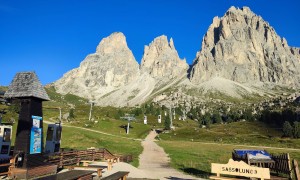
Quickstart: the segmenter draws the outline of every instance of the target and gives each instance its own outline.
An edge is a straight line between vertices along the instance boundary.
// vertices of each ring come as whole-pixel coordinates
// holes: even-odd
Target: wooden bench
[[[95,171],[77,170],[70,170],[72,171],[68,171],[61,173],[55,174],[57,175],[48,176],[36,179],[37,180],[81,180],[79,179],[91,180],[93,179],[92,175]]]
[[[90,163],[95,161],[82,160],[79,162],[83,163],[83,166],[88,166],[89,164]]]
[[[105,168],[102,166],[67,166],[65,167],[69,170],[91,170],[95,172],[97,172],[97,176],[100,177],[102,177],[102,170]]]
[[[101,179],[102,180],[126,180],[127,175],[128,177],[129,172],[122,171],[118,171],[120,172],[117,172],[106,177]]]

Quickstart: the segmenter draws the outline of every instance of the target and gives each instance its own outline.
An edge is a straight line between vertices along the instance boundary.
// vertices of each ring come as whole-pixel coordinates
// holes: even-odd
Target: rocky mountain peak
[[[128,50],[127,41],[126,43],[126,38],[123,33],[119,32],[114,32],[116,33],[113,33],[109,36],[105,38],[103,38],[99,44],[96,49],[96,53],[101,54],[106,54],[119,52]]]
[[[168,36],[163,35],[154,39],[149,45],[150,46],[145,46],[144,51],[144,53],[141,62],[141,70],[150,74],[152,77],[157,78],[170,79],[186,74],[186,72],[188,68],[188,63],[187,65],[185,58],[184,60],[180,59],[180,58],[176,49],[172,38],[171,38],[169,43],[167,37]]]
[[[296,57],[300,62],[300,48],[295,47],[291,47],[290,49],[292,54],[295,56],[296,56]]]
[[[109,36],[102,39],[97,48],[96,53],[90,54],[82,61],[79,67],[68,72],[60,79],[54,83],[55,86],[58,92],[64,93],[70,93],[78,95],[82,97],[100,96],[114,89],[127,84],[131,82],[139,76],[139,66],[133,55],[131,51],[127,46],[126,39],[123,33],[114,33]]]
[[[299,73],[299,62],[291,52],[285,39],[279,37],[271,26],[259,16],[255,14],[247,7],[240,8],[231,7],[222,18],[215,17],[203,39],[202,44],[202,49],[197,54],[191,73],[191,81],[195,83],[206,81],[214,77],[221,77],[241,83],[269,82],[273,83],[289,85],[299,84],[300,80]]]

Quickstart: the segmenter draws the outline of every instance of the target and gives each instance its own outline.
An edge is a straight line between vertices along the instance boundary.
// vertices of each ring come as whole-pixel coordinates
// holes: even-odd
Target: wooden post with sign
[[[56,173],[57,165],[52,165],[46,162],[45,161],[45,157],[42,155],[43,151],[43,117],[42,102],[50,100],[45,90],[39,80],[37,76],[34,72],[21,72],[16,74],[8,89],[4,95],[5,98],[10,99],[19,99],[21,104],[17,129],[16,136],[14,152],[14,156],[18,156],[18,160],[17,167],[11,171],[11,176],[18,179],[31,179],[38,176],[43,176],[41,175]]]
[[[239,176],[253,178],[259,178],[263,180],[264,179],[270,179],[270,172],[269,168],[263,168],[251,166],[242,161],[234,161],[231,158],[227,164],[220,164],[212,163],[211,166],[211,172],[217,174],[217,176],[211,176],[210,179],[224,179],[224,178],[220,176],[221,174],[228,175]],[[227,178],[225,179],[230,179],[231,178]]]

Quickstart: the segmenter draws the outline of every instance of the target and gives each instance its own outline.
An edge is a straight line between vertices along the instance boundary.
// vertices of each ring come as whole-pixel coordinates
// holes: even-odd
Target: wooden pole
[[[288,168],[290,173],[289,174],[291,180],[292,178],[292,170],[290,158],[289,153],[287,153],[288,164]]]
[[[293,165],[295,174],[295,179],[298,180],[300,179],[300,175],[299,171],[298,164],[297,160],[294,159],[293,161]]]

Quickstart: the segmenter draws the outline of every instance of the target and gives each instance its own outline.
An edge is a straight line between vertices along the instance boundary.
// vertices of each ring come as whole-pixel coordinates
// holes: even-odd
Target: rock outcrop
[[[95,53],[88,55],[81,63],[79,67],[68,72],[60,79],[54,83],[56,90],[62,94],[71,93],[95,101],[98,106],[133,106],[141,104],[155,98],[157,102],[165,99],[172,104],[176,104],[165,92],[171,90],[179,90],[188,97],[186,101],[193,105],[194,97],[201,98],[215,93],[237,98],[242,98],[252,94],[256,96],[264,96],[264,93],[277,85],[293,88],[300,88],[300,49],[288,46],[287,41],[283,38],[279,37],[271,26],[259,16],[255,15],[249,8],[245,7],[241,9],[231,7],[222,18],[215,17],[207,32],[203,38],[201,51],[198,52],[194,61],[188,78],[189,67],[184,58],[180,59],[172,38],[168,41],[167,37],[163,35],[154,39],[144,50],[144,54],[139,66],[127,44],[125,36],[121,33],[114,33],[100,41]]]
[[[98,46],[95,53],[88,55],[81,63],[79,67],[68,72],[60,79],[54,83],[55,87],[57,91],[64,94],[69,93],[75,94],[81,96],[81,97],[94,98],[94,96],[100,96],[117,88],[124,85],[128,84],[134,80],[139,76],[139,66],[133,55],[131,51],[127,45],[125,36],[121,33],[114,33],[109,36],[103,39]]]
[[[162,35],[162,36],[156,38],[151,42],[149,46],[145,46],[144,50],[144,54],[141,61],[141,71],[149,73],[153,78],[158,79],[162,79],[165,81],[169,80],[173,78],[179,77],[187,73],[188,65],[185,59],[180,59],[174,45],[173,39],[171,38],[169,43],[166,36]]]
[[[256,82],[273,83],[291,86],[299,85],[300,79],[299,73],[300,65],[295,55],[293,55],[285,39],[279,37],[271,26],[259,16],[255,15],[247,6],[240,9],[231,7],[222,18],[215,17],[203,39],[201,51],[197,53],[190,75],[191,82],[198,84],[215,77],[220,77],[241,83],[250,83],[255,84]]]
[[[300,48],[295,47],[291,47],[290,49],[292,54],[297,57],[300,62]]]

